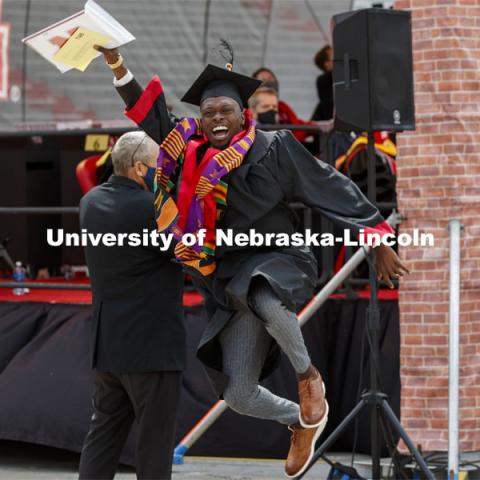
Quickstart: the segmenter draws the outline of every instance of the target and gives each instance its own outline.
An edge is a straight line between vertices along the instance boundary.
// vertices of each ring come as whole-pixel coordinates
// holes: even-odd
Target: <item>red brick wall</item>
[[[460,445],[462,451],[480,450],[480,0],[397,0],[395,8],[411,10],[412,16],[416,117],[417,131],[399,135],[398,174],[399,209],[407,218],[400,230],[408,232],[415,228],[434,233],[436,241],[434,248],[403,248],[400,253],[414,272],[401,283],[400,296],[402,347],[401,353],[402,395],[402,422],[416,444],[421,444],[424,450],[447,450],[448,440],[448,282],[449,240],[447,229],[449,219],[459,217],[465,227],[461,245],[461,296]]]

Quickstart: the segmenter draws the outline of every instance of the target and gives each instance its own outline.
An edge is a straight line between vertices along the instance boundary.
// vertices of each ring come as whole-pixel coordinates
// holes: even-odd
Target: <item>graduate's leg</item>
[[[264,419],[274,420],[287,425],[298,423],[299,410],[298,405],[290,401],[277,396],[258,384],[261,371],[270,346],[271,340],[265,329],[262,321],[249,312],[245,312],[235,315],[221,333],[219,337],[223,354],[223,370],[230,378],[229,383],[223,394],[225,401],[230,408],[238,413]]]
[[[89,431],[85,439],[82,450],[79,468],[79,480],[100,480],[113,479],[118,463],[119,458],[134,419],[134,413],[128,396],[116,375],[97,372],[95,378],[95,389],[93,398],[94,410],[91,420]]]
[[[253,310],[264,323],[267,331],[277,342],[280,347],[289,359],[296,373],[299,375],[305,374],[311,366],[311,360],[307,350],[296,314],[286,308],[265,279],[260,278],[253,281],[249,296],[249,302]]]
[[[270,286],[264,279],[257,279],[253,283],[249,296],[249,301],[252,308],[265,324],[266,330],[277,342],[289,359],[297,374],[300,406],[300,423],[305,427],[325,425],[328,413],[328,405],[325,399],[324,385],[320,373],[312,364],[307,350],[296,314],[286,308]]]
[[[303,338],[296,314],[285,307],[268,283],[263,279],[257,279],[252,285],[249,297],[250,304],[252,308],[265,324],[266,329],[287,355],[297,374],[300,406],[299,424],[291,425],[292,434],[289,452],[285,466],[285,472],[288,477],[293,478],[303,473],[312,458],[316,443],[326,425],[328,417],[328,405],[325,399],[323,383],[320,374],[311,363]]]

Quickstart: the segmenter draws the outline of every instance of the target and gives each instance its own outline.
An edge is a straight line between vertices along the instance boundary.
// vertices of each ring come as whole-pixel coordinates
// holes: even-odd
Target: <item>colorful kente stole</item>
[[[155,205],[157,213],[157,226],[168,227],[178,242],[175,249],[175,255],[178,261],[197,270],[203,275],[210,275],[215,269],[214,255],[215,251],[215,225],[217,218],[217,204],[226,204],[226,184],[221,182],[221,178],[240,165],[255,140],[255,122],[247,116],[245,129],[233,138],[229,147],[223,150],[218,150],[212,147],[208,148],[197,167],[197,149],[208,141],[203,134],[198,119],[184,118],[169,134],[161,144],[157,165],[157,182],[159,187],[156,192]],[[168,193],[172,187],[171,177],[179,165],[183,165],[179,192],[177,201],[178,207],[178,221],[171,227],[173,210],[168,207],[164,213],[165,206],[171,207],[170,203],[165,201],[165,189]],[[193,234],[195,241],[187,246],[183,241],[185,234]],[[198,232],[202,229],[206,229],[206,236],[202,244],[198,240]]]

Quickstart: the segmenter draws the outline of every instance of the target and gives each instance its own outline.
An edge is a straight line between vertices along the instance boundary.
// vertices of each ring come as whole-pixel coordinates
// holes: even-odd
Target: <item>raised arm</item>
[[[278,132],[279,139],[276,143],[277,153],[274,157],[278,159],[276,176],[281,186],[287,201],[294,202],[299,201],[310,207],[319,211],[338,225],[351,230],[357,235],[362,228],[382,229],[386,232],[392,232],[375,206],[370,203],[355,184],[348,178],[329,165],[316,159],[296,140],[289,131],[284,130]]]
[[[114,84],[119,94],[125,102],[126,108],[124,113],[131,119],[153,139],[160,144],[175,126],[177,122],[176,118],[168,112],[162,85],[158,76],[153,77],[153,78],[144,90],[133,76],[131,72],[127,69],[118,49],[107,49],[96,45],[97,50],[103,53],[105,61],[110,67],[114,75]]]
[[[329,165],[316,159],[287,131],[279,131],[279,140],[276,144],[276,155],[275,174],[285,194],[286,200],[292,202],[299,201],[310,207],[319,211],[336,224],[352,231],[357,235],[362,228],[366,232],[376,232],[381,235],[394,232],[381,215],[376,207],[370,203],[357,186],[348,178]],[[409,271],[390,247],[383,245],[376,248],[377,256],[377,270],[378,278],[384,280],[392,287],[391,279],[398,278]]]

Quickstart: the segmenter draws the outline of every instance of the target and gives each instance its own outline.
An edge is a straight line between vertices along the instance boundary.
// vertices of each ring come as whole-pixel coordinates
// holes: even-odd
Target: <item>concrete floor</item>
[[[12,442],[0,441],[0,480],[76,480],[79,459],[79,455],[72,452],[18,442]],[[284,462],[280,460],[265,460],[185,457],[185,465],[174,465],[173,474],[173,480],[193,479],[198,480],[216,479],[235,480],[263,479],[261,480],[286,478],[283,473]],[[322,462],[315,466],[311,471],[309,478],[324,479],[328,476],[329,467]],[[115,478],[117,480],[135,480],[136,476],[133,468],[121,466]]]
[[[79,454],[52,448],[18,442],[0,441],[0,480],[76,480],[79,458]],[[175,465],[173,471],[173,480],[193,479],[198,480],[214,479],[219,480],[233,480],[268,479],[275,480],[286,478],[283,473],[284,462],[280,460],[238,459],[195,457],[185,457],[185,465]],[[325,462],[319,461],[306,476],[306,480],[310,479],[323,480],[327,478],[330,468]],[[356,455],[354,465],[359,474],[366,478],[370,477],[370,457],[363,455]],[[135,480],[136,476],[133,468],[121,466],[115,478],[117,480]],[[351,454],[329,454],[330,460],[339,462],[350,466]],[[480,465],[480,453],[462,454],[462,462],[474,462]],[[479,472],[470,467],[469,475],[460,478],[471,480],[480,479]],[[390,466],[390,459],[382,459],[383,472],[386,476]],[[445,471],[437,475],[436,479],[446,479]]]

